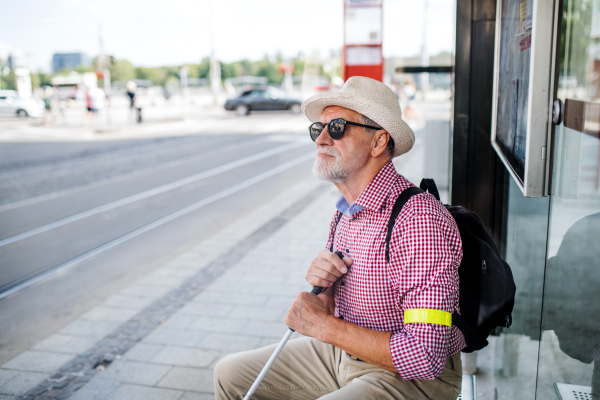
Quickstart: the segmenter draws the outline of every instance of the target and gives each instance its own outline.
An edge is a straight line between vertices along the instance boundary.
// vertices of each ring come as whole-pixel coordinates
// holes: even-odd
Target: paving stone
[[[268,296],[260,295],[240,294],[234,293],[236,294],[231,294],[223,295],[222,293],[219,299],[219,304],[226,304],[246,306],[260,306],[265,305],[268,299]]]
[[[164,345],[158,345],[142,343],[138,343],[130,350],[123,357],[128,360],[135,361],[147,362],[155,356],[159,351],[165,347]]]
[[[143,339],[144,343],[158,344],[175,346],[194,347],[205,337],[205,334],[201,332],[195,331],[176,329],[168,329],[160,327]]]
[[[153,286],[144,285],[140,284],[135,284],[126,288],[120,292],[121,294],[142,297],[154,298],[155,299],[163,296],[171,290],[173,290],[169,287]]]
[[[272,273],[268,274],[260,273],[247,273],[245,277],[244,282],[254,285],[255,284],[263,284],[261,283],[270,284],[276,284],[280,285],[288,279],[288,275],[284,274],[276,274]]]
[[[67,335],[58,333],[50,336],[37,344],[31,350],[56,352],[72,354],[79,354],[84,352],[96,343],[98,339],[93,337]]]
[[[99,306],[94,308],[88,312],[82,315],[82,319],[93,321],[104,321],[119,322],[123,322],[127,321],[133,317],[138,314],[139,310],[108,307],[103,306]]]
[[[75,357],[72,355],[53,352],[28,350],[22,353],[7,363],[3,365],[3,368],[16,370],[38,372],[53,372],[66,363]]]
[[[21,373],[22,372],[10,370],[0,369],[0,386],[4,385],[6,383]]]
[[[171,365],[176,366],[197,367],[199,368],[206,367],[212,363],[218,356],[220,352],[209,350],[184,348],[186,347],[167,346],[158,352],[149,362],[153,363]]]
[[[142,279],[137,283],[144,285],[163,287],[170,288],[174,288],[180,286],[183,282],[185,278],[167,277],[149,276]]]
[[[143,298],[135,296],[117,294],[110,297],[101,305],[106,306],[119,308],[139,310],[143,309],[155,301],[155,299],[149,298]]]
[[[211,290],[220,292],[233,293],[248,293],[252,292],[258,294],[262,294],[253,290],[253,286],[249,285],[246,285],[242,283],[237,283],[218,281],[211,285]]]
[[[219,303],[223,300],[225,300],[227,296],[224,296],[222,292],[221,292],[204,291],[197,296],[192,300],[193,302],[208,303]],[[228,303],[222,303],[223,304],[230,304]]]
[[[270,321],[272,322],[278,319],[283,310],[281,306],[275,307],[270,307],[240,306],[236,306],[229,315],[230,318],[250,319],[256,321]]]
[[[0,394],[13,395],[17,395],[17,396],[25,394],[27,392],[49,377],[49,374],[40,373],[34,372],[23,372],[18,375],[0,387]]]
[[[269,284],[261,283],[262,284],[252,285],[251,293],[256,294],[263,294],[267,293],[273,295],[294,295],[300,290],[304,290],[307,288],[305,287],[298,290],[295,288],[287,286],[273,284]]]
[[[101,338],[107,335],[116,329],[120,324],[119,322],[103,321],[93,321],[78,319],[68,325],[59,331],[60,333],[78,336],[86,336],[98,338]]]
[[[267,337],[282,338],[285,333],[287,328],[283,323],[276,322],[251,321],[244,329],[243,334],[253,336]]]
[[[209,332],[241,333],[248,323],[248,321],[240,319],[221,318],[211,317],[198,317],[186,328],[189,330],[195,330]]]
[[[165,321],[162,325],[162,327],[172,329],[185,329],[193,322],[198,318],[192,315],[188,315],[182,314],[177,313]]]
[[[189,391],[212,393],[214,393],[214,376],[213,371],[204,369],[189,368],[183,367],[176,367],[163,378],[157,386],[167,388]]]
[[[122,383],[128,383],[152,386],[156,384],[171,368],[170,366],[159,365],[123,360],[114,361],[105,371],[98,373],[97,379],[114,381]]]
[[[296,294],[292,295],[286,296],[270,296],[265,305],[265,306],[270,307],[285,307],[289,308],[294,300],[296,299]]]
[[[169,277],[173,276],[174,277],[183,278],[191,276],[197,273],[196,271],[190,270],[166,267],[157,269],[150,275],[160,277]],[[171,261],[170,264],[175,262],[176,261]]]
[[[256,348],[260,341],[260,338],[256,337],[215,333],[210,333],[197,347],[199,348],[220,350],[232,352],[244,351]]]
[[[186,392],[183,397],[182,397],[178,400],[214,400],[215,398],[214,394],[201,393],[193,392]],[[1,397],[0,400],[2,400]]]
[[[118,389],[111,398],[111,400],[178,400],[182,395],[182,391],[152,387],[139,386],[135,385],[123,384]]]
[[[179,313],[184,314],[221,317],[226,317],[231,311],[234,307],[230,305],[212,304],[208,303],[190,302],[179,311]]]
[[[94,379],[82,388],[75,392],[68,400],[105,400],[112,399],[114,394],[119,388],[121,384],[117,382]]]

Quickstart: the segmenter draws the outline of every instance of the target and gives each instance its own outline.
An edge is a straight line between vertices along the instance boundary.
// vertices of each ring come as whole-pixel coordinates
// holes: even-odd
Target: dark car
[[[254,89],[243,92],[240,96],[233,99],[229,99],[225,104],[225,109],[231,111],[235,111],[240,115],[246,115],[253,111],[280,110],[288,110],[297,113],[301,113],[301,101],[296,99],[286,98],[284,93],[271,88],[265,89]]]

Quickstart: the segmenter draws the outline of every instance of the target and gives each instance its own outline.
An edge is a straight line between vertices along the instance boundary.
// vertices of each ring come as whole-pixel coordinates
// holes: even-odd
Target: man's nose
[[[333,144],[333,140],[329,135],[327,126],[326,126],[314,142],[318,145],[331,145]]]

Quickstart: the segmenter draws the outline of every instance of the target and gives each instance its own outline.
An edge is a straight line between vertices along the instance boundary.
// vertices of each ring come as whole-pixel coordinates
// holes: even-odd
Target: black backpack
[[[460,288],[460,304],[461,315],[453,312],[452,321],[464,334],[468,346],[461,351],[469,353],[484,348],[488,343],[487,338],[495,327],[504,327],[509,328],[512,322],[511,312],[513,311],[516,288],[509,265],[501,258],[498,250],[492,238],[477,215],[472,211],[460,206],[445,205],[455,220],[461,236],[463,249],[463,257],[459,268]],[[420,188],[411,187],[403,191],[395,202],[388,224],[388,229],[386,239],[386,259],[389,263],[389,245],[395,221],[405,203],[414,195],[428,191],[440,201],[439,193],[433,179],[422,179]]]

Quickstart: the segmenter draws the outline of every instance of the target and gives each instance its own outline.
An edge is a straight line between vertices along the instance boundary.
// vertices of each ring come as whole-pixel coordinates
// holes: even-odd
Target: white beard
[[[335,183],[340,183],[345,182],[348,177],[349,173],[359,168],[366,163],[367,153],[362,158],[357,154],[351,155],[349,165],[344,166],[342,159],[341,153],[332,147],[328,146],[317,149],[317,155],[313,167],[313,175],[318,179]],[[333,161],[330,157],[323,158],[318,156],[319,153],[323,153],[334,157]]]
[[[338,151],[331,147],[324,147],[317,150],[317,155],[313,167],[313,175],[318,179],[335,183],[343,183],[347,178],[347,173],[345,172],[342,164],[341,155]],[[324,158],[318,156],[319,153],[327,154],[334,157],[333,161],[330,157]]]

